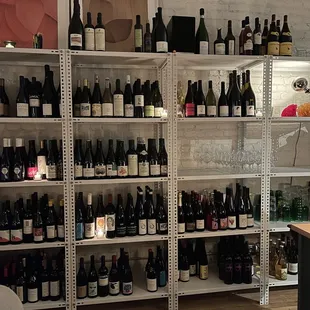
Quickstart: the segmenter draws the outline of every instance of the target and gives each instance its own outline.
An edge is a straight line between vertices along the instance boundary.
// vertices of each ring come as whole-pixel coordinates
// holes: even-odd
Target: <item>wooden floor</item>
[[[283,289],[281,290],[277,289],[270,292],[270,306],[261,307],[258,302],[259,298],[259,292],[246,292],[235,294],[230,292],[217,294],[211,294],[180,297],[179,310],[259,310],[297,310],[297,289]],[[128,303],[118,303],[106,305],[83,307],[83,309],[92,310],[106,309],[107,310],[167,310],[167,301],[153,299],[155,300],[143,301],[136,301]]]

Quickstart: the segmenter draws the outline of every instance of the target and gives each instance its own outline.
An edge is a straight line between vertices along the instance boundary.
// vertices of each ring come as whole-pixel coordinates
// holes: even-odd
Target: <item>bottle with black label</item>
[[[77,298],[79,299],[83,299],[87,297],[87,283],[88,281],[86,271],[84,265],[84,259],[82,256],[80,259],[80,265],[79,270],[77,276]]]
[[[217,38],[214,42],[214,54],[217,55],[225,55],[225,42],[222,37],[221,30],[221,28],[220,27],[217,31]]]
[[[133,97],[130,80],[130,75],[127,75],[126,83],[124,93],[124,116],[127,117],[134,117],[134,110]]]
[[[89,193],[87,199],[87,205],[85,223],[85,238],[87,239],[91,239],[95,237],[95,217],[92,204],[92,195],[93,194]]]
[[[105,43],[106,40],[105,35],[105,28],[102,22],[102,13],[99,12],[97,15],[97,24],[95,27],[95,50],[98,51],[105,51],[106,48]]]
[[[80,7],[79,0],[74,0],[74,4],[73,13],[70,23],[69,28],[69,49],[74,50],[83,50],[85,47],[85,34],[83,24],[80,17]]]
[[[91,264],[90,269],[88,275],[88,294],[87,294],[89,298],[94,298],[98,296],[98,277],[97,272],[95,266],[95,260],[94,255],[91,255]]]
[[[16,100],[17,110],[17,117],[29,117],[29,98],[27,93],[25,84],[25,80],[24,76],[20,76],[19,79],[20,86],[19,88],[19,92]]]
[[[115,117],[124,117],[124,97],[123,93],[120,88],[120,79],[116,79],[116,89],[113,95],[114,116]]]
[[[98,271],[98,296],[100,297],[104,297],[108,296],[109,292],[109,285],[108,274],[108,270],[105,264],[105,256],[101,256],[101,265]]]
[[[136,23],[134,27],[134,38],[135,48],[135,52],[143,52],[143,27],[141,23],[141,17],[140,15],[136,15]]]
[[[101,112],[102,100],[100,88],[99,81],[99,77],[97,74],[95,77],[95,83],[92,98],[91,109],[91,113],[92,117],[101,117]]]
[[[255,18],[255,28],[253,33],[254,41],[253,55],[260,55],[260,51],[262,43],[262,39],[261,26],[259,22],[259,17]]]
[[[123,206],[123,200],[121,195],[119,193],[118,195],[116,211],[116,217],[115,221],[116,229],[116,237],[125,237],[126,235],[126,223],[125,214]]]
[[[138,234],[141,235],[146,235],[147,233],[147,219],[143,203],[143,190],[140,188],[142,187],[137,187],[137,198],[135,208],[135,212],[137,220],[138,226]]]
[[[94,27],[92,23],[92,19],[91,12],[87,12],[87,23],[85,26],[85,50],[92,51],[96,50],[95,49],[95,32]]]
[[[241,117],[242,115],[242,102],[241,94],[237,81],[237,72],[235,69],[233,72],[233,76],[232,87],[229,99],[229,104],[230,108],[232,111],[232,117]]]
[[[93,156],[92,149],[92,144],[91,140],[87,140],[86,143],[86,148],[83,165],[83,178],[86,179],[90,179],[94,178],[95,171],[94,166]]]
[[[225,38],[225,55],[235,55],[235,38],[232,32],[232,22],[230,19],[228,22],[228,29],[227,34]]]

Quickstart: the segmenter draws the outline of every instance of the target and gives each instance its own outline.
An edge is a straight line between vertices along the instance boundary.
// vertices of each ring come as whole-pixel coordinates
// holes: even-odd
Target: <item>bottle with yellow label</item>
[[[284,245],[280,245],[279,259],[275,267],[275,273],[276,279],[281,280],[287,280],[287,260],[284,249]]]
[[[288,17],[286,14],[284,17],[284,22],[281,34],[280,35],[280,56],[292,56],[292,37],[288,24]]]
[[[277,29],[276,22],[276,16],[274,13],[272,16],[272,22],[270,26],[270,30],[268,34],[267,41],[267,54],[270,55],[279,56],[280,45],[279,40],[279,33]]]

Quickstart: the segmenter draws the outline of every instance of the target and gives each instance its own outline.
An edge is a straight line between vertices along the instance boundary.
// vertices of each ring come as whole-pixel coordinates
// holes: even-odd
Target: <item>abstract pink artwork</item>
[[[57,14],[57,0],[0,0],[0,47],[4,46],[3,41],[8,40],[16,41],[16,47],[25,48],[32,48],[33,35],[39,32],[43,34],[43,48],[50,49],[57,49],[58,45]]]

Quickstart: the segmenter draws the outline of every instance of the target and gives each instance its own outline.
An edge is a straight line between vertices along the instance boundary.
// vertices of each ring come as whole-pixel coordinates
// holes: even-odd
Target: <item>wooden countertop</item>
[[[307,238],[310,239],[310,223],[305,223],[303,224],[294,224],[290,225],[290,229]]]

